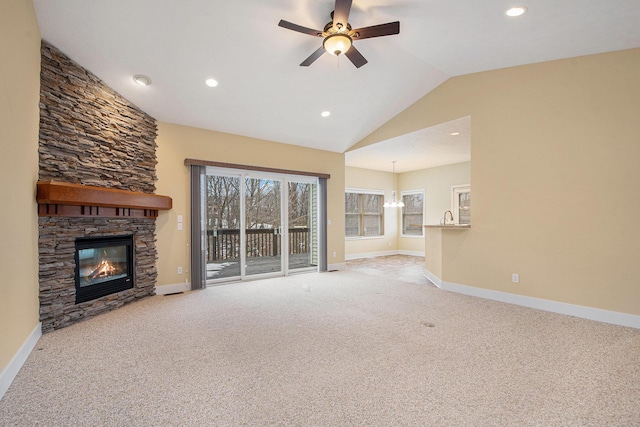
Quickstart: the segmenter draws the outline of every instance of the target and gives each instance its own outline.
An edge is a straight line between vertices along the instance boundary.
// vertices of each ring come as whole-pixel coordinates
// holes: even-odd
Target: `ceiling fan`
[[[354,41],[369,38],[399,34],[400,30],[400,25],[399,21],[355,29],[354,30],[348,22],[348,18],[353,0],[336,0],[334,10],[331,14],[332,20],[325,25],[323,31],[316,30],[301,26],[281,19],[278,26],[312,36],[323,38],[323,45],[302,62],[299,66],[309,66],[326,52],[336,56],[343,54],[358,68],[364,65],[368,62],[356,48],[352,44]]]

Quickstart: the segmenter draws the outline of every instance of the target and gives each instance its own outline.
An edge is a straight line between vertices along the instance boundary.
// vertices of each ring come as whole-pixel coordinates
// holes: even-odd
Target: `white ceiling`
[[[467,116],[434,126],[420,130],[345,153],[345,166],[361,168],[400,173],[471,161],[471,118]]]
[[[278,27],[280,18],[309,28],[322,29],[334,7],[334,0],[118,0],[98,1],[76,0],[33,0],[43,37],[157,120],[337,152],[343,152],[450,77],[485,70],[636,47],[640,47],[640,0],[354,0],[349,21],[354,28],[400,20],[400,35],[356,41],[355,46],[370,62],[358,70],[345,58],[338,59],[326,53],[308,68],[298,65],[321,45],[320,39]],[[515,4],[528,6],[529,12],[519,18],[508,18],[504,11]],[[154,83],[141,88],[131,80],[134,74],[147,74]],[[220,82],[216,88],[206,87],[203,81],[211,76]],[[408,140],[420,140],[433,131],[416,134]],[[327,109],[333,114],[326,119],[319,114]],[[388,171],[392,159],[384,156]],[[398,157],[397,169],[405,169]]]

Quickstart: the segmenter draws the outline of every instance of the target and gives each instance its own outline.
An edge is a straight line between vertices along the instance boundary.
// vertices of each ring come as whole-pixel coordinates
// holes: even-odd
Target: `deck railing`
[[[240,229],[216,229],[214,230],[207,230],[207,262],[240,258]],[[275,256],[280,255],[281,239],[281,233],[276,229],[248,229],[245,231],[247,242],[247,257]],[[310,237],[309,228],[305,227],[289,228],[289,254],[297,254],[308,253],[310,249]]]

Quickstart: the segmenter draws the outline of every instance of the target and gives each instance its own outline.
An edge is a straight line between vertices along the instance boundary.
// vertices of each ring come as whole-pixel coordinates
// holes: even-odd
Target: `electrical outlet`
[[[513,273],[512,276],[512,282],[514,283],[518,283],[519,281],[519,274],[515,273]]]
[[[178,267],[177,270],[177,274],[179,275],[183,274],[183,269],[182,267]]]

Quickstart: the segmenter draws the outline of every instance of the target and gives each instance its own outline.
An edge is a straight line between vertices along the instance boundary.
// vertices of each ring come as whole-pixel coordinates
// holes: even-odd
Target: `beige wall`
[[[640,250],[640,200],[638,196],[640,145],[640,49],[568,59],[461,76],[447,81],[359,143],[359,147],[464,116],[472,116],[472,156],[473,216],[471,230],[447,234],[443,242],[443,281],[638,315],[640,311],[640,264],[636,261]],[[511,273],[520,273],[520,284],[511,284]]]
[[[39,85],[40,62],[40,34],[31,0],[1,0],[0,5],[0,50],[2,57],[0,64],[0,142],[2,149],[0,160],[0,199],[3,204],[2,219],[0,226],[0,267],[3,276],[0,282],[0,373],[4,370],[39,323],[37,224],[37,206],[35,202],[35,192],[38,170]]]
[[[344,154],[305,148],[212,131],[165,123],[159,123],[158,142],[157,193],[173,197],[173,209],[167,212],[161,212],[157,222],[158,266],[159,275],[158,285],[185,283],[189,275],[189,177],[188,168],[184,164],[185,158],[303,171],[307,171],[331,174],[328,184],[328,219],[332,222],[328,227],[328,264],[344,263]],[[177,215],[183,215],[184,227],[182,231],[177,230]],[[184,275],[177,275],[177,266],[183,266]],[[336,252],[336,258],[331,255]]]
[[[431,168],[399,174],[398,183],[400,191],[417,190],[425,190],[425,209],[424,224],[439,224],[444,215],[445,211],[453,209],[452,186],[470,184],[470,162],[466,162],[444,166]],[[415,252],[425,252],[425,247],[424,237],[404,237],[400,234],[398,247],[400,251]]]
[[[426,228],[425,231],[425,267],[429,272],[439,278],[442,278],[442,229]]]
[[[385,209],[384,233],[384,237],[378,238],[355,238],[345,239],[345,251],[348,258],[354,258],[363,255],[374,254],[380,252],[393,251],[397,251],[398,247],[398,217],[397,210]],[[392,173],[352,167],[345,167],[345,188],[349,188],[375,190],[383,190],[385,195],[385,200],[391,198],[394,184],[394,178]],[[342,202],[344,205],[344,194]]]
[[[452,208],[451,186],[470,183],[470,162],[456,164],[404,173],[396,174],[395,182],[398,199],[402,191],[409,190],[424,190],[426,203],[425,224],[438,224],[444,212]],[[424,253],[425,249],[424,237],[401,237],[400,209],[385,209],[385,238],[357,239],[346,239],[345,244],[347,258],[390,251],[410,253]],[[379,190],[384,190],[386,199],[390,198],[394,183],[393,173],[350,167],[346,167],[345,178],[345,187],[352,188]]]

